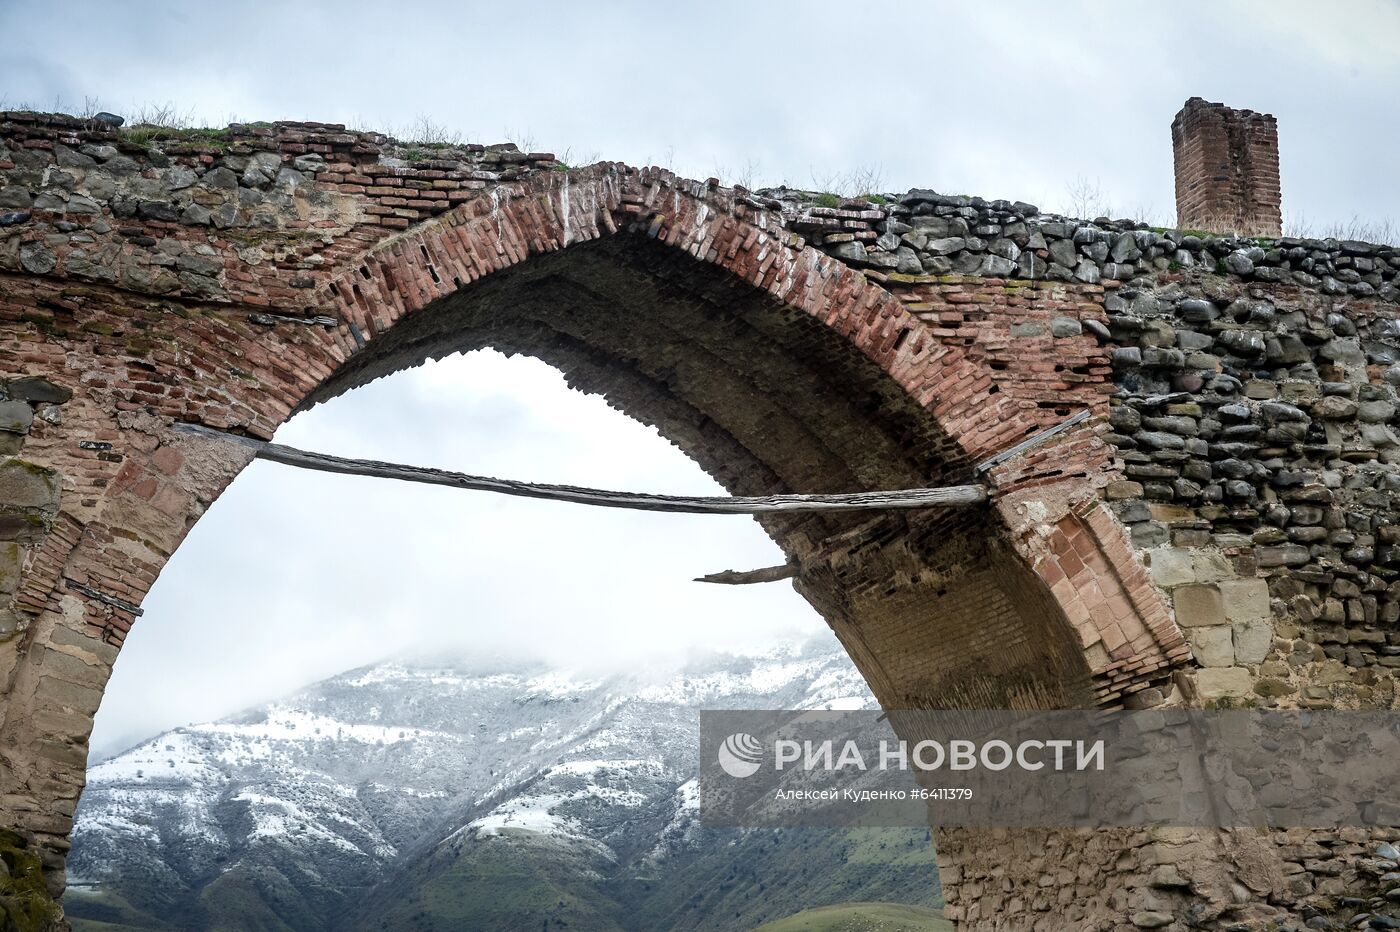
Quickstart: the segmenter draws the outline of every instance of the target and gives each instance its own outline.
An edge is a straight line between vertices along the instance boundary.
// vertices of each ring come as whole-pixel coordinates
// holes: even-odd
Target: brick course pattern
[[[1177,115],[1172,123],[1178,228],[1279,238],[1282,224],[1277,123],[1272,115],[1234,109],[1192,97]]]
[[[39,843],[56,892],[86,760],[86,739],[108,675],[150,587],[191,526],[249,460],[246,450],[171,430],[187,421],[267,438],[295,411],[432,357],[487,346],[538,356],[675,442],[735,494],[855,491],[985,481],[993,502],[966,511],[772,517],[763,525],[800,569],[795,585],[825,617],[887,708],[1141,706],[1235,702],[1356,706],[1393,703],[1400,548],[1389,498],[1400,441],[1391,433],[1400,256],[1383,246],[1283,241],[1274,245],[1040,216],[1033,206],[924,192],[824,206],[809,192],[743,190],[608,162],[566,171],[549,156],[504,146],[418,147],[321,123],[232,126],[220,132],[127,134],[58,115],[0,115],[0,738],[0,819]],[[1352,858],[1316,878],[1292,853],[1323,845],[1353,854],[1361,839],[1202,832],[1165,840],[1156,833],[945,833],[938,840],[949,913],[964,929],[1075,928],[1161,927],[1193,915],[1201,928],[1236,928],[1325,907],[1338,877],[1361,883]],[[1089,420],[989,469],[977,464],[1086,409]],[[1149,883],[1168,854],[1189,883]],[[1029,841],[1065,856],[1023,858]]]

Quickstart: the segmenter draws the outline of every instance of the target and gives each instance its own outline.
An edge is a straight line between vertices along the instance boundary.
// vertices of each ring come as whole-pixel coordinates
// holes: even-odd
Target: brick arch
[[[948,433],[971,460],[992,454],[1033,432],[1037,426],[1011,398],[1001,395],[991,373],[959,346],[939,341],[898,299],[857,270],[806,244],[765,210],[748,205],[735,191],[682,180],[660,169],[635,170],[612,162],[579,171],[536,174],[517,184],[500,186],[483,196],[376,247],[325,285],[322,306],[335,307],[344,323],[339,346],[348,359],[404,317],[454,293],[469,284],[535,257],[626,231],[651,238],[769,294],[775,301],[804,313],[842,335],[877,364]],[[347,384],[343,374],[312,394],[312,402]]]
[[[175,421],[197,421],[267,437],[294,411],[437,354],[488,344],[539,355],[635,416],[654,424],[734,491],[836,490],[973,479],[972,465],[1044,427],[1043,412],[1003,390],[994,371],[963,342],[948,339],[870,277],[807,245],[740,193],[680,180],[666,172],[606,164],[572,173],[543,172],[500,186],[337,265],[301,307],[334,320],[325,328],[194,305],[173,316],[160,298],[98,289],[84,293],[82,328],[37,339],[25,372],[77,387],[62,424],[29,442],[24,454],[64,474],[64,502],[47,535],[33,539],[16,605],[33,618],[6,670],[8,699],[0,734],[0,776],[21,790],[0,803],[0,821],[21,826],[61,853],[82,781],[91,716],[141,599],[189,528],[247,462],[246,454],[170,431]],[[765,526],[803,570],[798,586],[830,623],[887,706],[1056,706],[1114,702],[1185,655],[1178,632],[1096,493],[1108,452],[1089,427],[988,473],[996,502],[983,510],[770,521]],[[38,280],[31,287],[45,302],[73,301],[64,283]],[[135,323],[165,336],[131,338]]]
[[[692,267],[684,291],[719,290],[732,306],[777,309],[835,332],[870,365],[839,386],[888,381],[879,411],[859,412],[864,421],[878,422],[895,407],[898,416],[859,437],[886,467],[900,455],[888,435],[907,436],[922,428],[920,458],[901,470],[816,470],[784,477],[763,461],[758,482],[725,468],[746,445],[730,436],[689,437],[684,420],[653,413],[655,387],[627,390],[613,378],[603,393],[628,398],[621,408],[657,426],[738,495],[970,480],[972,465],[1045,427],[1044,409],[1004,391],[989,361],[963,342],[947,339],[901,300],[859,271],[808,245],[740,192],[680,179],[668,172],[603,163],[580,172],[537,174],[503,187],[377,247],[325,284],[325,300],[347,324],[342,339],[348,362],[307,396],[307,405],[444,351],[489,343],[547,357],[567,372],[601,364],[584,358],[594,347],[543,348],[538,334],[506,339],[498,322],[474,343],[461,341],[462,315],[430,332],[452,302],[529,264],[624,241],[657,244],[643,279],[665,278],[667,262],[711,268],[710,281],[698,281]],[[1091,701],[1110,704],[1190,656],[1171,613],[1136,560],[1127,537],[1084,477],[1106,467],[1111,454],[1091,428],[1070,433],[1035,454],[993,469],[987,477],[998,495],[997,511],[966,516],[884,517],[882,530],[850,521],[766,522],[766,528],[794,556],[801,557],[858,526],[869,536],[941,542],[983,528],[978,559],[1007,573],[1017,604],[1044,600],[1034,611],[1066,616],[1093,681]],[[1039,682],[963,692],[954,674],[917,675],[915,688],[882,674],[861,633],[871,626],[852,622],[848,646],[887,704],[909,706],[939,703],[1054,705],[1067,699]],[[900,600],[826,558],[798,586],[827,614],[852,611],[852,593],[877,590],[883,613]],[[938,545],[921,544],[881,555],[876,580],[932,584],[942,592],[952,568],[936,571]],[[1028,497],[1052,502],[1052,534],[1013,531],[1016,502]],[[1066,681],[1080,665],[1078,654],[1048,662],[1042,655],[1026,662]],[[835,437],[833,408],[827,405],[805,432]],[[801,354],[802,346],[781,344],[767,366]],[[594,260],[619,266],[634,258],[611,248]],[[739,346],[744,337],[723,333],[726,347]],[[802,449],[799,456],[811,459],[831,451]],[[857,366],[827,357],[823,367]],[[753,338],[780,343],[771,329]],[[715,407],[692,403],[707,420]],[[600,365],[619,369],[617,352]],[[819,593],[818,578],[839,598]],[[964,644],[967,656],[976,657],[978,644]],[[730,383],[725,395],[743,394]]]

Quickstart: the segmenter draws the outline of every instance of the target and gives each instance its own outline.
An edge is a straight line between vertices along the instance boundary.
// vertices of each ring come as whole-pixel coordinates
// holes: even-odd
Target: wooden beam
[[[693,580],[699,582],[732,585],[740,585],[772,582],[797,577],[799,570],[797,565],[789,563],[747,571],[728,570],[699,577]]]
[[[1093,413],[1087,409],[1077,413],[1058,425],[1041,431],[1021,441],[1004,451],[980,462],[975,467],[975,473],[979,475],[1006,461],[1015,457],[1047,441],[1059,434],[1088,419]]]
[[[302,450],[194,424],[176,424],[175,430],[204,438],[232,442],[253,450],[256,458],[305,469],[342,474],[386,478],[518,496],[601,506],[674,513],[707,514],[758,514],[973,506],[987,501],[986,489],[978,485],[837,494],[784,494],[767,496],[695,497],[612,491],[561,485],[529,483],[377,461],[344,458]]]

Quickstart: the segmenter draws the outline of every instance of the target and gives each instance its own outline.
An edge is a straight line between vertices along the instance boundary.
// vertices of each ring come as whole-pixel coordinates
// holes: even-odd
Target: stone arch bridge
[[[1136,707],[1234,702],[1319,706],[1392,706],[1400,657],[1400,523],[1395,520],[1400,251],[1356,243],[1250,240],[1044,216],[1028,205],[922,192],[847,200],[784,189],[755,192],[607,162],[575,169],[511,146],[418,147],[324,123],[237,124],[224,131],[129,130],[58,115],[7,112],[0,120],[0,825],[14,828],[60,894],[67,840],[83,779],[93,713],[143,597],[191,526],[249,460],[248,451],[174,429],[190,422],[266,439],[295,411],[431,357],[486,346],[538,356],[677,444],[735,494],[860,491],[984,482],[990,501],[972,509],[765,516],[764,527],[799,568],[796,585],[830,624],[885,707]],[[1326,908],[1364,882],[1364,832],[939,831],[939,858],[948,911],[962,929],[1252,928]],[[1022,454],[977,466],[1085,410],[1090,417]]]

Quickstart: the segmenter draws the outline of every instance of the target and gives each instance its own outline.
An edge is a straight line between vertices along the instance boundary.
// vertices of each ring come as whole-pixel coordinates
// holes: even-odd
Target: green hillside
[[[559,843],[553,838],[528,832],[515,832],[470,843],[440,847],[410,872],[386,881],[344,918],[344,928],[422,932],[455,932],[462,929],[531,930],[569,929],[573,932],[625,932],[618,922],[619,906],[598,889],[599,874],[610,866],[596,849]]]
[[[926,829],[896,828],[843,830],[808,828],[745,832],[714,830],[707,844],[676,855],[657,876],[638,865],[618,887],[618,900],[631,905],[629,928],[703,932],[742,930],[813,907],[853,902],[894,901],[932,907],[941,905],[934,851]]]
[[[953,924],[942,917],[941,911],[927,908],[891,903],[849,903],[811,909],[756,927],[752,932],[953,932]]]
[[[457,836],[383,874],[376,885],[320,906],[298,895],[298,880],[268,866],[240,866],[214,877],[184,901],[138,884],[71,890],[66,903],[75,932],[199,929],[215,932],[328,932],[333,929],[451,932],[467,928],[505,932],[567,929],[571,932],[743,932],[758,927],[771,932],[907,932],[948,929],[930,908],[940,905],[934,854],[927,829],[865,829],[703,830],[704,836],[661,857],[638,856],[621,864],[595,843],[517,830],[487,837]]]
[[[504,932],[565,929],[575,932],[740,932],[814,906],[867,902],[894,909],[883,901],[900,900],[928,907],[940,905],[933,850],[926,829],[791,829],[747,832],[714,830],[704,843],[655,861],[642,857],[625,866],[609,860],[593,846],[528,832],[514,832],[498,837],[453,839],[390,876],[341,917],[342,926],[364,931],[387,929],[429,932],[478,928]],[[945,927],[907,926],[910,930]]]

